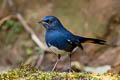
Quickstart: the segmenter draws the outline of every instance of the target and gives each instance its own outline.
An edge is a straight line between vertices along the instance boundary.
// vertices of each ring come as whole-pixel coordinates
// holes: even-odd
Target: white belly
[[[50,48],[50,50],[56,54],[62,54],[60,55],[65,54],[70,54],[72,52],[67,52],[63,50],[61,50],[53,46],[48,47]]]

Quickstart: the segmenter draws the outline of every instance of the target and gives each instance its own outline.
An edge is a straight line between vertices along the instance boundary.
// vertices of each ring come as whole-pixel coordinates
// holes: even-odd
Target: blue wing
[[[63,50],[70,52],[76,47],[76,46],[73,41],[74,41],[73,38],[74,40],[73,36],[74,37],[71,33],[65,34],[67,33],[56,31],[57,30],[52,30],[52,32],[50,31],[46,32],[46,34],[45,39],[48,46],[49,48],[50,46],[51,45],[58,48],[58,49]],[[50,45],[49,46],[49,44],[50,44]]]

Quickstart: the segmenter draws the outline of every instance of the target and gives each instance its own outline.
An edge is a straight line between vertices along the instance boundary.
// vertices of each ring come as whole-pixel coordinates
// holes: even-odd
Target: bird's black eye
[[[49,20],[44,21],[47,23],[49,23]]]
[[[54,21],[49,20],[46,20],[45,22],[50,24]]]
[[[50,25],[53,21],[49,21]]]

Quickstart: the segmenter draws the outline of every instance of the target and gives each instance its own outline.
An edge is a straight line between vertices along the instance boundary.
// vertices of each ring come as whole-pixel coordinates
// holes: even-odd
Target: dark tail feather
[[[106,41],[98,39],[88,38],[84,38],[83,40],[82,38],[82,43],[92,43],[104,45],[106,44]]]
[[[75,37],[77,41],[75,41],[76,45],[80,47],[82,50],[83,48],[81,43],[93,43],[97,44],[106,45],[106,41],[98,39],[88,38],[77,36],[75,36]]]

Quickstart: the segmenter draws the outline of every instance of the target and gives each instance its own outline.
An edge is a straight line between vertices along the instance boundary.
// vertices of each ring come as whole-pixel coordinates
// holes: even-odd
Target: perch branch
[[[23,23],[23,26],[27,32],[31,34],[31,37],[34,42],[41,48],[44,50],[47,50],[48,51],[47,47],[42,43],[34,32],[30,27],[25,21],[21,14],[17,11],[17,9],[12,0],[8,0],[8,3],[10,7],[12,10],[12,11],[16,16],[20,22],[22,25]]]
[[[48,49],[47,49],[45,45],[44,47],[44,45],[39,39],[37,36],[29,26],[28,26],[23,18],[20,13],[17,13],[16,15],[18,19],[23,25],[26,31],[31,34],[31,37],[34,42],[41,48],[44,50],[48,51]]]

